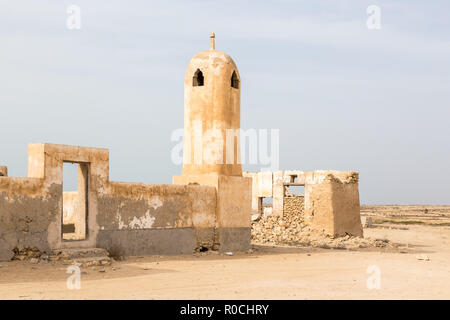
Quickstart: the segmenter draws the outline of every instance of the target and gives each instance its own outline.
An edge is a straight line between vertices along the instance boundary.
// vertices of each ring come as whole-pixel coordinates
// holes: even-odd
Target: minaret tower
[[[184,82],[184,142],[182,175],[173,177],[173,183],[181,185],[199,185],[216,187],[216,210],[215,215],[211,220],[205,211],[205,219],[193,221],[193,226],[198,236],[214,233],[214,243],[206,245],[215,247],[222,251],[246,251],[250,245],[251,223],[251,193],[252,179],[248,177],[243,177],[240,155],[240,95],[241,85],[240,76],[236,65],[229,55],[215,49],[215,36],[213,32],[210,36],[211,45],[210,49],[197,54],[191,59],[186,72]],[[194,210],[204,210],[200,206]]]
[[[235,63],[229,55],[215,49],[215,33],[210,33],[211,49],[196,54],[191,60],[186,71],[184,82],[184,97],[185,101],[184,110],[184,136],[183,175],[216,173],[225,175],[242,176],[242,170],[239,151],[240,107],[240,94],[241,86],[239,73]]]

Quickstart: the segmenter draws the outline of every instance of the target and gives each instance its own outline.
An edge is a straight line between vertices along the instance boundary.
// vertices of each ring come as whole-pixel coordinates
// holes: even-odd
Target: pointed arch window
[[[197,70],[194,75],[193,80],[193,86],[204,86],[204,78],[203,74],[200,69],[197,69]]]
[[[238,89],[239,89],[239,80],[235,71],[234,70],[231,78],[231,87]]]

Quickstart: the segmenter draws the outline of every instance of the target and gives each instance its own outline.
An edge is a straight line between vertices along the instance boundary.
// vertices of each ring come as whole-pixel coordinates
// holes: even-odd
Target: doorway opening
[[[63,206],[61,232],[62,232],[62,240],[85,240],[88,236],[88,188],[89,164],[85,163],[63,162]]]

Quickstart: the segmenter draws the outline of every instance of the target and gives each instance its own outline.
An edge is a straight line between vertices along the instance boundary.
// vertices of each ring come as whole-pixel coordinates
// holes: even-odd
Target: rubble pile
[[[43,253],[38,249],[36,248],[26,247],[21,249],[15,248],[14,251],[14,256],[12,260],[28,261],[32,263],[37,263],[41,261],[46,262],[48,262],[50,259],[49,255]]]
[[[25,261],[31,263],[61,263],[66,265],[75,263],[79,265],[87,267],[92,266],[101,266],[110,265],[112,262],[108,252],[104,249],[98,248],[86,248],[64,249],[59,249],[53,250],[50,255],[34,247],[26,247],[21,249],[17,248],[14,249],[14,256],[11,260],[16,260]]]
[[[253,243],[260,244],[278,244],[340,249],[354,249],[361,248],[378,247],[382,248],[392,246],[388,240],[383,239],[363,238],[346,235],[346,236],[334,238],[311,228],[304,220],[304,199],[301,195],[300,196],[285,197],[284,206],[284,212],[283,216],[270,215],[265,217],[261,216],[256,220],[252,222],[252,229],[251,234]]]

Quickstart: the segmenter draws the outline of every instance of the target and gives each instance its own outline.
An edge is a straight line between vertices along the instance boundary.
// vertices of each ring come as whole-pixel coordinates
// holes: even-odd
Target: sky
[[[175,144],[171,139],[172,131],[183,127],[184,74],[191,57],[198,52],[209,49],[209,33],[216,32],[216,49],[227,52],[237,64],[241,78],[241,125],[243,129],[279,129],[280,170],[294,169],[308,171],[322,169],[355,170],[360,172],[360,195],[362,204],[450,204],[450,13],[450,2],[445,0],[427,1],[400,0],[256,1],[245,0],[131,1],[97,0],[48,1],[0,0],[0,165],[7,165],[11,176],[27,176],[27,144],[41,142],[108,148],[110,152],[110,178],[114,181],[154,183],[171,183],[172,176],[181,174],[181,166],[171,162],[171,151]],[[67,29],[67,7],[77,5],[81,10],[81,29]],[[380,9],[380,29],[367,29],[367,7],[376,4]],[[244,165],[244,170],[259,171],[260,166]]]

